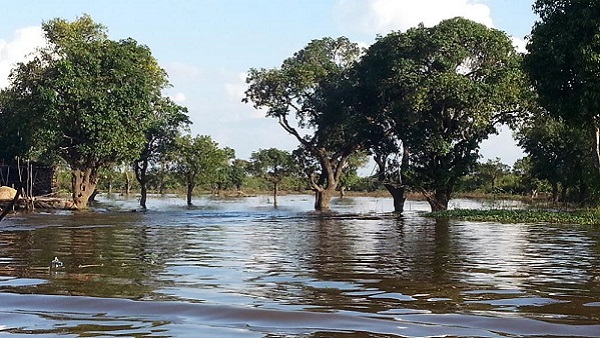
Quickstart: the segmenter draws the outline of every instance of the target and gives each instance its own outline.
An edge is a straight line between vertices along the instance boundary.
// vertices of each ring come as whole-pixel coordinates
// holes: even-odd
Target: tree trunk
[[[145,182],[140,182],[140,205],[145,211],[147,208],[146,204],[147,198],[147,191],[146,182],[144,181]]]
[[[594,123],[594,163],[596,167],[597,170],[600,171],[600,124],[597,120]]]
[[[165,162],[163,161],[162,160],[160,164],[159,177],[159,186],[158,184],[159,193],[160,195],[164,195],[164,193],[166,182],[165,183],[166,176],[167,166]]]
[[[394,212],[397,213],[402,213],[404,210],[404,206],[406,199],[406,179],[405,174],[408,169],[409,163],[409,150],[407,146],[403,144],[402,148],[403,154],[399,171],[387,173],[388,163],[388,158],[389,154],[380,154],[373,157],[378,166],[377,180],[383,185],[393,198]]]
[[[125,194],[128,195],[130,194],[131,186],[131,180],[130,178],[129,171],[126,167],[125,170],[124,174],[125,178]]]
[[[273,183],[273,194],[274,204],[274,208],[277,208],[278,204],[277,198],[278,194],[278,183]]]
[[[98,189],[94,189],[93,193],[90,196],[88,200],[89,202],[96,201],[95,197],[96,197],[99,192]]]
[[[559,188],[558,183],[554,182],[552,184],[551,182],[552,188],[552,203],[555,204],[558,202],[559,202]]]
[[[432,212],[439,211],[443,211],[447,210],[450,198],[450,192],[446,189],[436,189],[435,194],[428,193],[424,193],[427,200],[430,205]]]
[[[403,213],[404,209],[404,205],[406,200],[405,190],[406,190],[404,186],[398,187],[392,185],[386,184],[384,184],[385,187],[392,196],[393,198],[394,212],[397,213]]]
[[[188,206],[192,206],[192,197],[193,191],[196,185],[188,183],[187,188],[187,204]]]
[[[146,175],[148,164],[147,160],[134,163],[136,179],[140,185],[140,206],[145,210],[147,209],[146,205],[147,197],[147,177]]]
[[[325,188],[327,189],[316,190],[315,193],[315,204],[314,206],[316,211],[329,211],[330,209],[330,202],[332,197],[335,190],[336,189],[329,188]]]
[[[77,209],[83,209],[87,208],[89,198],[93,193],[96,187],[97,183],[97,168],[86,168],[84,169],[72,169],[71,173],[72,177],[72,195],[74,204]]]
[[[344,166],[347,162],[347,159],[349,155],[343,156],[339,159],[330,159],[325,150],[319,149],[312,153],[319,158],[321,168],[321,172],[318,176],[318,180],[317,181],[313,175],[310,176],[312,190],[315,191],[315,202],[314,206],[316,211],[330,211],[330,201],[335,192],[340,180]]]

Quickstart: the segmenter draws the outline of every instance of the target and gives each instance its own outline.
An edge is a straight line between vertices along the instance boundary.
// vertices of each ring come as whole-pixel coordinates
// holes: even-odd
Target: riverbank
[[[591,209],[568,211],[542,210],[534,210],[518,209],[514,210],[496,209],[485,210],[463,209],[454,209],[445,211],[422,213],[424,217],[440,219],[450,219],[468,221],[505,223],[542,223],[565,224],[575,224],[593,226],[600,226],[600,210],[595,209]]]

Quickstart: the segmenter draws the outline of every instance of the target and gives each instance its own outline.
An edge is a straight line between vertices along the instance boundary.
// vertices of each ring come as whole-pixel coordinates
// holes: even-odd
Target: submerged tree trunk
[[[340,198],[342,199],[345,198],[345,193],[346,191],[345,186],[342,185],[339,190],[340,194]]]
[[[387,190],[391,195],[393,198],[394,213],[403,213],[404,209],[404,205],[406,200],[405,187],[403,186],[398,187],[393,185],[388,184],[384,184],[384,185]]]
[[[78,209],[83,209],[87,208],[90,196],[92,195],[96,187],[98,178],[97,177],[97,168],[86,168],[84,169],[72,169],[71,173],[72,179],[72,194],[74,206]]]
[[[126,165],[124,174],[125,180],[125,193],[126,195],[130,195],[131,185],[131,180],[129,170]]]
[[[317,190],[315,192],[315,204],[314,206],[316,211],[326,211],[330,210],[330,205],[332,197],[335,191],[335,188],[325,188],[327,189],[323,189]]]
[[[402,158],[400,163],[400,167],[393,171],[388,172],[389,167],[388,158],[391,155],[386,153],[376,154],[373,158],[378,166],[377,180],[383,185],[393,198],[394,213],[403,213],[406,199],[406,180],[405,173],[408,169],[410,152],[407,146],[403,145],[402,148]]]
[[[166,163],[163,161],[161,161],[160,165],[159,176],[159,180],[158,189],[159,189],[158,193],[161,195],[165,194],[164,193],[165,187],[165,179],[166,175],[167,167]]]
[[[147,198],[147,174],[146,176],[148,165],[148,161],[141,161],[134,164],[136,178],[140,186],[140,205],[145,211],[147,208],[146,204]]]
[[[140,200],[140,205],[145,211],[147,208],[146,204],[147,198],[147,190],[146,181],[142,181],[144,182],[140,182],[140,195],[141,193]]]
[[[96,201],[96,199],[95,199],[98,193],[99,193],[98,189],[94,189],[94,190],[88,199],[89,202]]]
[[[191,183],[188,183],[187,188],[187,204],[188,206],[192,206],[192,197],[193,191],[195,187],[195,185]]]
[[[430,206],[432,212],[439,211],[447,211],[451,193],[449,189],[445,188],[436,189],[436,190],[433,194],[431,193],[424,192],[424,195]]]
[[[317,183],[313,182],[312,186],[315,193],[315,202],[314,207],[316,211],[330,211],[331,200],[336,191],[337,185],[339,181],[339,175],[341,175],[341,170],[337,175],[333,174],[326,174],[325,176],[321,175],[320,182]],[[333,170],[324,166],[325,171],[330,173]]]
[[[274,207],[277,208],[278,204],[277,198],[278,194],[278,184],[279,183],[275,182],[273,184],[273,191]]]

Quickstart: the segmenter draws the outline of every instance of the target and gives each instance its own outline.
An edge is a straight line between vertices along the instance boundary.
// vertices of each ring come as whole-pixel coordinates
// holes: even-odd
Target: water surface
[[[431,220],[418,215],[429,207],[422,201],[409,201],[402,217],[386,213],[393,208],[391,199],[362,197],[333,200],[334,213],[325,215],[311,212],[312,196],[284,196],[275,210],[266,196],[232,199],[199,198],[190,209],[181,198],[151,198],[148,213],[134,212],[137,200],[102,197],[94,212],[60,212],[13,216],[0,222],[0,335],[73,336],[281,337],[419,337],[436,336],[465,337],[565,336],[600,337],[600,228],[536,224],[502,224]],[[453,200],[452,207],[490,207],[477,201]],[[55,256],[65,265],[61,268],[49,268]]]

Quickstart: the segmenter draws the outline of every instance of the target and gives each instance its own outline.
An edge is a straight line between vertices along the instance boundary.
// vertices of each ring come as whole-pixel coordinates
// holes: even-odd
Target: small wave
[[[0,293],[0,314],[5,318],[21,314],[26,314],[31,317],[27,324],[20,323],[20,330],[24,330],[23,325],[33,327],[29,332],[35,333],[34,327],[43,325],[40,321],[53,321],[55,327],[60,326],[63,333],[69,330],[63,325],[70,324],[75,329],[81,330],[83,326],[77,323],[93,320],[96,328],[103,325],[112,325],[112,331],[119,331],[113,324],[119,321],[123,328],[132,334],[152,333],[143,330],[156,330],[157,326],[164,326],[163,331],[168,331],[172,325],[197,325],[198,329],[209,326],[214,330],[221,328],[222,336],[230,335],[232,329],[236,329],[264,333],[308,334],[318,332],[366,332],[376,334],[412,337],[428,336],[487,337],[501,337],[500,333],[511,335],[600,337],[600,325],[571,325],[545,322],[528,318],[505,318],[477,315],[447,314],[415,314],[367,317],[350,312],[328,313],[291,311],[205,304],[174,302],[140,301],[117,299],[39,295],[25,295]],[[18,328],[10,328],[10,320],[1,330],[10,331]],[[143,323],[153,323],[149,327]]]

